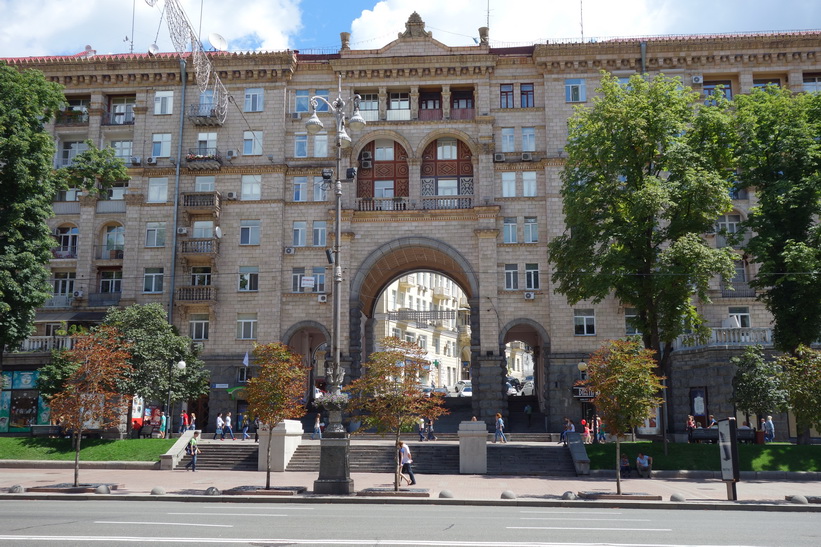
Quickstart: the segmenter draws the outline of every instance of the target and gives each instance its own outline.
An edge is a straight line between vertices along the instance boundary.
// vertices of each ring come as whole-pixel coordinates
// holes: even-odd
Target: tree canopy
[[[755,190],[758,202],[743,225],[754,233],[744,247],[751,260],[760,264],[759,270],[751,285],[764,293],[760,297],[774,317],[773,335],[775,346],[782,351],[794,352],[800,344],[809,345],[821,338],[821,225],[817,222],[821,211],[821,154],[821,94],[793,94],[788,90],[770,86],[736,98],[738,137],[738,163],[742,184]]]
[[[782,366],[771,360],[765,360],[761,346],[747,347],[742,355],[731,358],[731,362],[737,367],[733,380],[734,393],[731,401],[741,412],[763,415],[780,410],[786,405],[786,393],[783,387],[781,376]]]
[[[549,243],[549,260],[554,264],[553,283],[572,305],[586,299],[597,303],[610,295],[638,311],[634,324],[641,333],[645,347],[655,349],[666,371],[673,340],[689,329],[696,329],[704,323],[692,302],[693,295],[708,303],[708,283],[714,275],[734,276],[732,250],[710,248],[701,236],[712,229],[717,217],[731,209],[729,168],[733,162],[728,140],[733,135],[727,102],[718,96],[707,105],[696,101],[697,95],[675,78],[633,76],[626,85],[610,74],[602,73],[601,88],[591,107],[580,107],[569,121],[566,165],[561,174],[566,233]]]
[[[798,347],[793,354],[781,356],[778,360],[778,364],[783,368],[782,381],[787,394],[787,402],[795,417],[799,444],[810,444],[809,428],[821,429],[821,352],[802,345]]]

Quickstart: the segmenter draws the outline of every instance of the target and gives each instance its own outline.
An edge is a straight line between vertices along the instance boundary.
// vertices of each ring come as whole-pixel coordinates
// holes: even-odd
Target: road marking
[[[539,530],[571,530],[594,531],[637,531],[660,532],[672,532],[672,529],[633,528],[620,528],[598,527],[507,527],[507,529]]]
[[[550,514],[569,515],[573,515],[577,514],[582,515],[618,515],[622,514],[621,512],[605,511],[594,512],[580,511],[545,511],[525,510],[520,513],[527,514]]]
[[[232,517],[240,517],[244,516],[253,517],[263,516],[274,517],[285,517],[289,515],[284,514],[272,514],[250,513],[245,513],[233,514],[233,513],[229,515]],[[198,516],[202,516],[204,513],[192,512],[194,513],[172,512],[167,513],[167,515],[179,515]]]
[[[233,528],[233,525],[219,524],[207,524],[191,523],[169,522],[156,522],[134,521],[94,521],[95,524],[124,524],[147,525],[170,526],[191,526],[214,527],[220,527]]]
[[[639,519],[617,518],[575,518],[553,517],[520,517],[520,520],[548,520],[571,521],[597,522],[602,521],[629,522],[650,522],[652,519]]]

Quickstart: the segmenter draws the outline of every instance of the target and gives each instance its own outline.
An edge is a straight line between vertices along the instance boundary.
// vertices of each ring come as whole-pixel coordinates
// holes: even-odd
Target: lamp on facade
[[[338,96],[332,103],[320,96],[314,96],[310,99],[311,115],[305,125],[309,134],[315,134],[325,128],[317,113],[317,107],[322,103],[326,104],[336,123],[336,171],[326,176],[328,170],[323,170],[323,179],[334,185],[335,199],[335,237],[331,253],[334,271],[332,301],[333,322],[332,337],[332,360],[329,366],[326,360],[325,375],[328,394],[340,395],[344,376],[344,370],[341,364],[340,332],[341,328],[341,297],[342,269],[340,259],[342,204],[342,180],[351,181],[355,176],[355,170],[347,179],[342,179],[341,170],[342,149],[352,147],[352,140],[345,129],[360,130],[367,124],[359,111],[360,95],[354,95],[350,101],[353,107],[352,115],[347,119],[345,111],[348,104],[342,97],[341,74],[338,74]],[[318,493],[339,494],[350,494],[353,490],[353,482],[350,478],[348,454],[349,454],[349,440],[341,420],[341,412],[330,412],[326,434],[321,441],[320,474],[314,486],[314,491]],[[339,466],[340,460],[345,465]]]
[[[180,371],[184,371],[186,367],[186,363],[184,360],[180,360],[174,364],[174,361],[169,362],[169,374],[168,379],[169,381],[167,402],[166,409],[167,414],[166,421],[166,433],[170,439],[173,431],[172,423],[173,425],[173,414],[171,406],[171,396],[173,381],[173,373],[175,368]]]

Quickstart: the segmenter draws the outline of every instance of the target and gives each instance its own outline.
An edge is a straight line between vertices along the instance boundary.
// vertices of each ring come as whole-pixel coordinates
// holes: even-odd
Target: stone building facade
[[[568,120],[576,106],[589,104],[603,69],[625,78],[636,72],[680,76],[683,83],[707,94],[718,84],[734,95],[766,83],[815,92],[821,84],[818,32],[708,36],[683,36],[495,48],[486,39],[471,47],[450,47],[435,39],[415,13],[397,39],[376,50],[350,50],[344,32],[340,51],[319,56],[291,51],[267,53],[209,53],[210,60],[231,98],[224,121],[214,110],[209,93],[199,94],[193,69],[173,54],[135,54],[5,59],[20,69],[38,69],[63,86],[71,108],[48,127],[57,143],[56,165],[66,164],[89,138],[99,146],[113,146],[129,165],[130,181],[102,198],[65,192],[55,202],[54,298],[38,313],[35,336],[22,348],[35,352],[55,343],[54,325],[61,320],[98,319],[107,306],[159,302],[167,307],[172,323],[196,340],[213,377],[206,412],[242,411],[227,391],[245,381],[241,358],[254,344],[280,340],[295,347],[314,368],[314,380],[321,379],[320,352],[330,340],[332,274],[325,252],[334,242],[334,194],[322,185],[322,169],[336,168],[335,134],[306,132],[310,97],[359,94],[366,128],[352,135],[353,146],[343,151],[342,168],[359,167],[357,180],[343,185],[340,252],[343,271],[341,348],[348,377],[357,377],[376,336],[377,300],[389,284],[416,271],[437,272],[460,286],[469,315],[465,327],[475,414],[485,420],[506,409],[504,345],[517,340],[532,350],[537,392],[548,430],[558,430],[564,416],[579,416],[583,409],[571,390],[580,373],[576,365],[608,339],[625,336],[630,309],[615,300],[571,306],[551,288],[546,242],[565,231],[559,190]],[[684,395],[695,385],[709,392],[707,413],[728,413],[729,355],[748,343],[769,341],[770,318],[746,283],[755,273],[755,264],[742,264],[732,290],[716,278],[711,303],[700,305],[715,333],[709,347],[684,351],[671,410],[677,425],[691,409]],[[725,226],[745,218],[756,197],[746,193],[735,196],[733,213],[719,220]],[[9,369],[33,367],[31,354],[9,354]],[[320,108],[319,116],[332,128],[333,116]],[[724,244],[719,236],[704,234],[714,246]]]

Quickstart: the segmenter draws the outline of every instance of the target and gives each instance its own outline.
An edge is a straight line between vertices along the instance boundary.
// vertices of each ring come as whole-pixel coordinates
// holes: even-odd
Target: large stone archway
[[[532,348],[533,354],[534,376],[534,384],[540,407],[543,411],[547,406],[546,398],[547,394],[545,387],[547,375],[546,367],[547,363],[547,357],[550,353],[550,338],[548,333],[541,324],[531,319],[521,317],[510,320],[501,330],[499,336],[499,354],[504,355],[506,343],[517,341],[523,342]]]
[[[308,375],[307,387],[316,385],[317,380],[324,380],[325,370],[326,365],[324,361],[320,363],[314,361],[315,353],[318,347],[324,344],[330,345],[331,341],[330,333],[323,324],[312,320],[305,320],[292,324],[282,335],[280,340],[302,356],[303,365],[310,367]],[[313,396],[309,388],[306,395]]]

